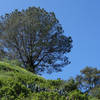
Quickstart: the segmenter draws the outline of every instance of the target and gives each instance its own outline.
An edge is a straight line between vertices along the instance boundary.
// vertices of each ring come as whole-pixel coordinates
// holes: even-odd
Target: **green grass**
[[[65,97],[66,94],[62,95],[57,92],[62,89],[63,89],[65,84],[63,80],[57,79],[59,80],[47,80],[42,77],[26,70],[25,69],[13,64],[5,62],[0,62],[0,100],[67,100],[65,99],[66,95]],[[80,95],[78,96],[83,96],[80,92]],[[54,91],[57,89],[58,89],[58,91]],[[38,92],[37,90],[38,87]],[[42,90],[43,88],[43,92]],[[45,89],[47,90],[44,90]],[[39,91],[40,90],[42,91]]]
[[[38,75],[36,75],[26,70],[25,69],[18,66],[15,66],[8,63],[2,62],[0,62],[0,78],[5,78],[3,77],[7,78],[6,77],[14,78],[13,77],[17,75],[15,74],[19,74],[29,76],[27,75],[31,76],[36,77],[43,79],[45,78],[43,78]]]
[[[8,63],[4,62],[0,62],[0,100],[6,100],[6,99],[2,99],[5,98],[5,93],[7,97],[7,99],[8,100],[15,100],[15,98],[19,98],[21,99],[22,97],[26,97],[25,98],[29,96],[27,95],[30,95],[32,91],[31,92],[31,88],[27,88],[27,85],[36,84],[40,86],[45,86],[44,84],[48,81],[42,77],[41,77],[38,75],[36,75],[26,70],[25,69],[15,65]]]

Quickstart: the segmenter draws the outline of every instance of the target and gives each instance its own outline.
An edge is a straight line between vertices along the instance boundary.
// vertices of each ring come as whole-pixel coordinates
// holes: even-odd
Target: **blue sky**
[[[84,68],[85,66],[89,66],[96,67],[100,69],[100,0],[0,0],[0,15],[3,15],[12,11],[15,9],[20,9],[18,10],[24,9],[30,6],[34,6],[43,8],[48,11],[53,12],[51,11],[55,12],[56,16],[60,22],[61,23],[66,35],[68,35],[72,36],[73,42],[73,48],[70,54],[68,55],[71,62],[71,64],[65,67],[62,72],[58,73],[54,73],[50,75],[46,74],[43,74],[43,78],[44,77],[48,79],[56,79],[58,78],[65,79],[65,80],[71,77],[71,76],[74,77],[78,74],[79,74],[80,70]]]

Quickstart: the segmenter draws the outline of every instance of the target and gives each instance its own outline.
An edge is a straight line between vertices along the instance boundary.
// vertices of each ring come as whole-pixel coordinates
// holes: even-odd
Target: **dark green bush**
[[[15,66],[9,63],[1,62],[0,63],[0,100],[66,100],[67,97],[68,99],[69,100],[73,100],[74,97],[74,100],[88,100],[86,94],[83,94],[79,91],[75,89],[77,89],[77,85],[73,79],[66,81],[60,79],[54,80],[47,80],[26,70],[17,66]],[[6,69],[8,70],[5,70]]]
[[[67,97],[67,100],[88,100],[88,98],[87,94],[84,94],[79,91],[80,90],[75,90],[71,92],[70,92]]]
[[[39,93],[33,93],[33,95],[29,98],[25,99],[27,100],[65,100],[67,99],[63,96],[61,96],[56,92],[41,92]],[[31,98],[32,99],[30,99],[30,98]]]
[[[90,90],[90,94],[93,98],[94,97],[98,99],[100,99],[100,85],[99,85],[94,88]]]

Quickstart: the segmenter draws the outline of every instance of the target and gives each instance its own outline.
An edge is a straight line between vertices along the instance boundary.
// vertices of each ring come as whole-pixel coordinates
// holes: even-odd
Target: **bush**
[[[66,97],[68,97],[68,100],[72,100],[73,98],[77,100],[88,100],[86,94],[82,94],[80,91],[76,90],[76,87],[77,85],[73,79],[71,79],[68,81],[64,81],[60,79],[56,80],[45,80],[45,79],[26,70],[17,66],[15,66],[9,63],[1,62],[0,63],[0,100],[66,100]]]
[[[90,94],[91,96],[96,98],[99,99],[100,99],[100,86],[96,86],[96,87],[90,90]]]
[[[56,92],[42,92],[38,93],[32,93],[34,94],[30,97],[26,99],[23,100],[65,100],[67,99],[63,96],[61,96]]]
[[[79,91],[80,90],[75,90],[71,92],[70,92],[67,97],[67,100],[88,100],[88,98],[87,94],[84,94]]]

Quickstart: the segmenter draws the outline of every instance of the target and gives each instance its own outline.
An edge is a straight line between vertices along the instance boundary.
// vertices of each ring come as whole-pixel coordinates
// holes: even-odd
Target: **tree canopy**
[[[99,70],[96,68],[89,67],[85,67],[84,69],[80,71],[81,73],[81,75],[79,75],[76,77],[76,81],[77,80],[79,85],[78,85],[81,90],[86,92],[90,92],[90,90],[94,88],[99,85],[100,85],[100,70]]]
[[[24,68],[25,68],[30,71],[35,73],[38,74],[45,71],[49,73],[52,73],[53,71],[57,72],[61,71],[63,67],[69,64],[70,62],[68,59],[67,52],[68,54],[71,50],[72,46],[72,38],[63,34],[64,32],[62,27],[58,20],[53,12],[48,12],[43,9],[38,8],[34,7],[29,7],[28,9],[20,11],[16,10],[11,13],[5,15],[0,17],[0,34],[1,32],[0,42],[2,42],[2,46],[4,47],[4,51],[9,55],[5,55],[10,59],[16,59],[22,62]]]

